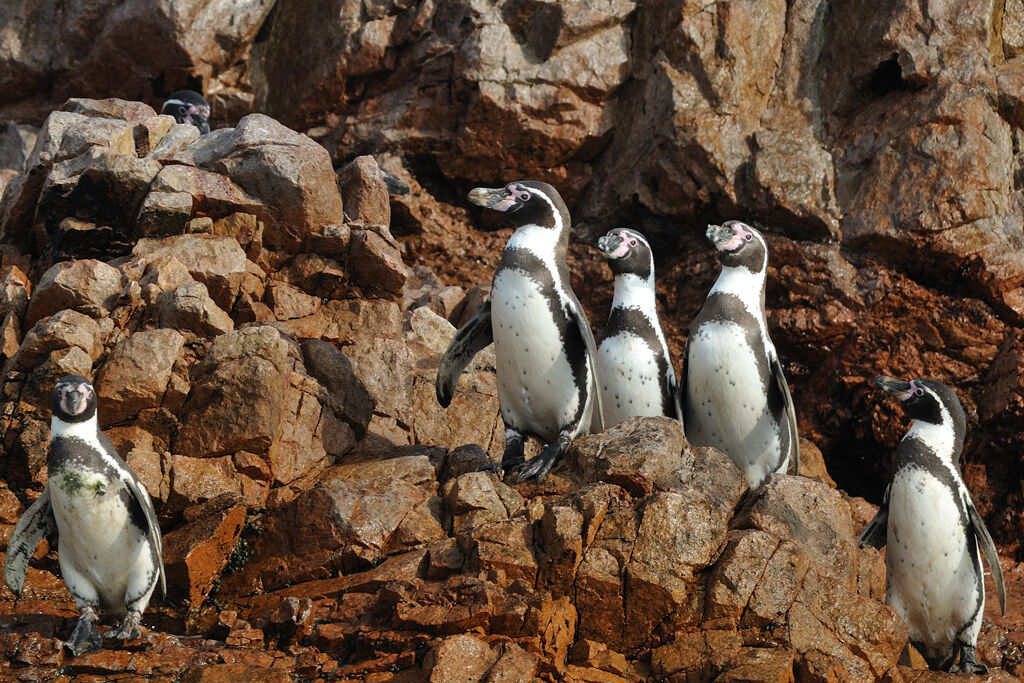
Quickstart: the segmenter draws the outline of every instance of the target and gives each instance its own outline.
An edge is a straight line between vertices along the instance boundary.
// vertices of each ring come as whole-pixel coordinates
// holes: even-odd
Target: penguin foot
[[[976,648],[969,646],[962,646],[960,658],[958,663],[950,667],[949,672],[952,673],[978,674],[988,674],[988,669],[985,665],[981,664],[976,661]]]
[[[141,612],[130,610],[125,617],[120,626],[107,632],[104,638],[116,640],[133,640],[141,637],[142,633],[139,625],[141,621]]]
[[[514,479],[514,483],[519,484],[532,478],[537,482],[542,481],[546,475],[561,455],[564,448],[559,440],[550,444],[539,454],[528,462],[519,470]]]
[[[93,607],[87,606],[81,610],[81,614],[68,640],[64,644],[72,654],[76,656],[88,651],[102,649],[103,640],[99,633],[97,626],[98,617]]]

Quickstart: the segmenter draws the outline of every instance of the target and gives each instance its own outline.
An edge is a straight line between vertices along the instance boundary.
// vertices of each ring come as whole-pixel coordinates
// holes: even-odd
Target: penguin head
[[[926,423],[951,428],[954,437],[952,447],[954,460],[958,460],[966,430],[966,418],[961,403],[956,394],[949,386],[934,380],[918,378],[908,381],[904,381],[884,376],[874,378],[874,384],[885,391],[898,397],[906,414],[913,419]]]
[[[86,378],[76,375],[69,375],[62,378],[51,393],[50,405],[53,416],[65,422],[72,423],[85,422],[95,417],[97,408],[97,398],[95,389]]]
[[[469,192],[468,198],[473,204],[505,213],[517,226],[534,225],[547,228],[562,229],[569,227],[568,210],[556,189],[546,183],[534,181],[515,181],[501,188],[475,188]]]
[[[706,236],[714,245],[724,266],[729,267],[745,267],[755,273],[761,273],[767,265],[767,245],[763,237],[757,230],[738,220],[731,220],[719,225],[709,225],[706,231]]]
[[[209,119],[211,112],[211,106],[200,93],[190,90],[182,90],[174,93],[165,102],[162,107],[161,114],[173,116],[179,124],[195,125],[202,134],[210,132]]]
[[[653,272],[653,260],[652,251],[649,244],[639,232],[626,228],[616,228],[608,232],[598,240],[598,247],[604,254],[614,275],[627,274],[633,274],[644,280],[649,279]]]

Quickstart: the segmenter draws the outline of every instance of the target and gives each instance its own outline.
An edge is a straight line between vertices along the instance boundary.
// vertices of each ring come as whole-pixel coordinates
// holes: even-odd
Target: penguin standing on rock
[[[198,92],[191,90],[182,90],[174,93],[164,103],[160,113],[164,115],[170,115],[180,124],[195,125],[202,135],[210,132],[209,120],[211,113],[211,107],[205,98]]]
[[[614,275],[614,295],[609,319],[597,351],[597,374],[601,389],[601,398],[605,424],[611,426],[630,416],[666,416],[681,420],[677,380],[656,308],[653,255],[649,244],[639,232],[625,228],[611,230],[598,240],[598,247],[604,254]]]
[[[900,398],[905,413],[914,420],[907,434],[900,440],[893,466],[893,477],[879,512],[862,534],[860,543],[880,548],[886,546],[886,603],[894,608],[909,628],[910,640],[933,669],[965,673],[985,673],[988,669],[976,661],[976,644],[982,620],[985,595],[980,553],[984,555],[992,574],[1003,614],[1005,610],[1005,588],[996,548],[961,478],[959,461],[964,442],[966,421],[962,407],[954,391],[938,381],[923,379],[904,381],[882,376],[873,381],[879,388]]]
[[[520,180],[498,189],[476,188],[469,193],[471,203],[505,213],[518,227],[506,245],[493,279],[490,300],[459,330],[442,358],[436,382],[437,399],[442,406],[449,405],[459,376],[476,353],[493,342],[495,346],[499,403],[505,427],[506,444],[502,465],[504,469],[518,468],[516,482],[543,478],[573,439],[590,431],[592,425],[603,428],[599,394],[596,389],[596,346],[586,316],[570,286],[566,258],[570,227],[569,213],[557,191],[546,183]],[[526,464],[523,442],[530,433],[548,443],[541,453]]]
[[[157,584],[166,595],[160,530],[149,494],[99,429],[97,419],[97,398],[95,389],[83,376],[64,376],[51,393],[51,437],[47,460],[48,480],[43,492],[17,523],[8,545],[4,571],[6,584],[16,596],[21,593],[30,557],[40,539],[55,529],[59,532],[58,557],[64,581],[81,615],[66,645],[74,655],[103,646],[97,627],[99,608],[124,616],[121,625],[105,633],[108,639],[127,640],[140,637],[140,619]]]
[[[720,226],[710,224],[705,234],[717,249],[722,269],[700,312],[692,324],[686,348],[686,363],[681,390],[686,437],[695,446],[713,446],[725,452],[747,476],[752,488],[757,489],[775,472],[785,473],[791,460],[796,474],[799,470],[799,450],[795,410],[777,353],[768,333],[765,315],[765,285],[768,256],[767,244],[760,232],[739,221],[728,221]]]

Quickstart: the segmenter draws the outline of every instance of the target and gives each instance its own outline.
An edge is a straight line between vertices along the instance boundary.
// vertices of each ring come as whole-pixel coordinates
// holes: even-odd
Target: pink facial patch
[[[529,199],[531,195],[527,190],[519,190],[515,184],[509,184],[506,189],[510,192],[509,196],[490,208],[498,211],[505,212],[514,206],[519,201],[524,201]]]
[[[721,251],[733,251],[739,248],[743,243],[753,240],[754,234],[742,223],[733,224],[734,236],[728,241],[716,246]]]
[[[629,241],[623,238],[619,245],[615,251],[608,254],[608,257],[617,259],[625,257],[629,253],[630,247]]]
[[[907,392],[899,395],[898,398],[902,401],[900,402],[910,399],[919,388],[917,384],[916,380],[911,380],[909,383],[910,388]]]

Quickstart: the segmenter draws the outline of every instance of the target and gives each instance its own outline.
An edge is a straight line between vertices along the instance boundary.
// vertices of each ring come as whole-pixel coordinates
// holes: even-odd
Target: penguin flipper
[[[154,562],[158,569],[158,576],[163,597],[166,598],[166,583],[164,566],[162,554],[162,539],[155,509],[148,492],[138,479],[134,472],[130,469],[117,452],[113,444],[107,436],[99,431],[98,437],[100,442],[110,456],[123,465],[122,482],[130,494],[138,503],[144,515],[149,540],[154,552]]]
[[[458,330],[440,362],[435,385],[436,396],[439,404],[443,407],[447,407],[451,401],[459,378],[466,367],[480,350],[493,343],[493,334],[491,318],[491,303],[488,299],[470,320]]]
[[[19,596],[23,587],[30,559],[39,541],[57,528],[50,498],[48,486],[18,521],[9,540],[5,559],[4,572],[5,583],[15,596]]]
[[[793,474],[797,476],[800,472],[799,451],[799,438],[794,404],[785,378],[781,364],[777,356],[773,354],[770,363],[775,388],[782,398],[790,432],[788,456],[792,464]]]
[[[1004,579],[995,544],[975,506],[968,500],[968,509],[969,517],[981,550],[989,566],[996,588],[1002,614],[1005,614],[1006,602]]]
[[[871,520],[859,538],[859,543],[861,547],[869,546],[879,549],[885,547],[887,540],[888,508],[890,491],[889,486],[887,486],[884,494],[883,501],[876,516]]]
[[[581,305],[575,295],[570,292],[569,305],[564,307],[570,322],[577,326],[586,346],[587,354],[587,365],[591,380],[590,390],[594,401],[594,405],[591,422],[589,426],[590,432],[603,431],[605,427],[601,395],[597,373],[597,346],[589,322]]]

